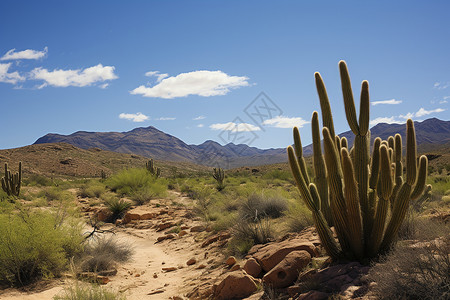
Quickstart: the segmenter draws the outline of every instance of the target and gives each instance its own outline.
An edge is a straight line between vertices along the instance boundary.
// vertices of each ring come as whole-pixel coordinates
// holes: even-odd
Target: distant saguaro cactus
[[[2,184],[2,189],[6,192],[8,196],[13,196],[18,197],[20,193],[21,184],[22,178],[22,164],[23,163],[19,162],[19,171],[14,174],[13,175],[9,169],[8,171],[8,165],[9,164],[5,163],[5,176],[1,178]]]
[[[217,190],[219,191],[223,190],[225,186],[224,185],[224,180],[225,174],[224,176],[224,171],[223,169],[219,167],[220,168],[213,168],[213,175],[212,173],[213,178],[217,181]]]
[[[346,139],[335,135],[332,114],[325,86],[319,73],[314,73],[322,112],[324,148],[324,154],[322,154],[318,112],[313,112],[312,123],[314,179],[315,183],[309,178],[302,154],[302,147],[298,127],[294,128],[294,148],[290,145],[287,150],[290,166],[298,188],[306,205],[312,212],[314,222],[323,246],[329,255],[335,259],[344,258],[365,261],[387,251],[395,240],[400,226],[404,219],[411,199],[417,199],[423,192],[426,180],[428,159],[421,155],[417,168],[415,131],[413,121],[408,119],[406,125],[407,140],[406,145],[406,176],[403,175],[401,135],[397,134],[386,141],[376,138],[373,145],[372,157],[370,157],[369,103],[369,86],[367,81],[362,81],[359,121],[357,118],[351,85],[346,63],[340,60],[339,65],[346,117],[349,125],[355,136],[353,148],[349,149]],[[337,240],[333,236],[330,226],[335,228]]]
[[[146,169],[153,175],[157,178],[160,176],[161,170],[160,168],[154,166],[154,161],[155,160],[151,159],[147,162],[146,163]]]

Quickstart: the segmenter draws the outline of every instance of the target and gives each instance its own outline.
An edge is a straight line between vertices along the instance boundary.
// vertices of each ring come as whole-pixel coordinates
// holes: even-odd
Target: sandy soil
[[[154,228],[142,229],[121,227],[115,229],[115,236],[121,241],[132,245],[134,252],[132,261],[119,265],[117,275],[108,277],[111,281],[104,286],[124,293],[128,299],[172,299],[176,296],[181,298],[198,284],[201,276],[209,272],[209,267],[218,261],[222,261],[223,257],[217,252],[213,253],[210,249],[209,253],[200,247],[199,236],[205,236],[207,233],[191,233],[188,228],[186,235],[156,243],[157,238],[165,235],[164,231],[157,232]],[[72,279],[56,279],[47,283],[45,287],[33,288],[29,292],[12,289],[0,291],[0,299],[11,300],[39,300],[50,299],[62,290],[64,286],[70,284]],[[177,212],[172,215],[174,221],[180,220],[184,209],[169,207]],[[183,218],[184,225],[193,226],[201,222]],[[180,203],[192,201],[178,195],[176,201]],[[154,203],[144,208],[151,212],[162,208],[155,208]],[[195,258],[197,262],[190,266],[185,263],[191,258]],[[207,268],[197,269],[203,263]],[[173,268],[173,271],[166,271],[162,268]],[[155,225],[159,220],[151,220]]]

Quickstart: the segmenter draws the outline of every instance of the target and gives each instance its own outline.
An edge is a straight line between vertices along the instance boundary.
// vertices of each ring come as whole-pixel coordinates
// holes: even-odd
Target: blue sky
[[[298,125],[305,145],[311,142],[309,121],[314,110],[320,110],[313,77],[315,71],[322,73],[329,94],[337,132],[348,130],[343,107],[338,68],[338,61],[344,59],[348,65],[356,99],[359,95],[361,81],[365,79],[370,83],[372,125],[378,122],[404,122],[408,116],[420,121],[432,117],[450,120],[450,27],[448,21],[449,3],[445,1],[379,1],[372,3],[353,1],[25,1],[0,1],[0,97],[2,111],[0,122],[2,130],[1,149],[28,145],[47,133],[69,134],[78,131],[127,131],[137,127],[153,126],[177,137],[189,144],[198,144],[210,139],[222,143],[244,141],[261,148],[284,147],[292,143],[292,125]],[[250,114],[260,107],[260,116]],[[269,99],[258,97],[262,91]]]

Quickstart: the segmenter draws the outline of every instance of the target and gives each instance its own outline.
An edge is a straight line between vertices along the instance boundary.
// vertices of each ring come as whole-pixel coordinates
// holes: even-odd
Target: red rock
[[[161,269],[166,272],[170,272],[174,271],[178,269],[177,267],[166,267]]]
[[[293,251],[298,251],[303,250],[308,252],[311,257],[318,256],[319,252],[315,245],[307,241],[296,238],[293,239],[287,240],[280,242],[266,244],[265,246],[256,248],[257,249],[252,248],[249,252],[250,255],[257,260],[265,272],[269,271],[279,263],[283,260],[286,255]]]
[[[232,299],[236,298],[241,299],[249,296],[257,290],[257,286],[252,278],[242,270],[238,270],[231,272],[227,273],[225,277],[221,281],[218,285],[216,285],[213,287],[215,299],[223,300],[228,299]]]
[[[178,234],[179,237],[181,237],[187,234],[187,231],[185,230],[181,230]]]
[[[251,258],[247,260],[243,268],[246,273],[256,278],[261,274],[262,270],[261,266],[258,263],[254,258]]]
[[[236,258],[234,256],[230,256],[225,262],[226,265],[231,266],[235,264],[236,262]]]
[[[274,288],[284,288],[289,286],[295,282],[298,277],[299,273],[304,267],[308,265],[311,260],[311,255],[306,251],[302,250],[300,251],[293,251],[288,254],[282,261],[269,271],[263,278],[263,282],[268,285]]]
[[[230,270],[230,271],[234,271],[242,269],[241,268],[239,264],[237,264],[233,265],[233,266]]]
[[[185,263],[189,266],[195,264],[197,262],[196,258],[192,258],[190,259]]]
[[[156,243],[160,242],[167,239],[172,239],[176,237],[172,234],[166,234],[168,235],[161,236],[157,238],[157,242]]]
[[[104,209],[100,209],[95,215],[96,219],[101,222],[105,222],[110,218],[112,214],[110,210],[107,208],[102,208]]]
[[[159,224],[156,226],[157,230],[155,231],[161,231],[174,226],[176,224],[172,222],[165,222],[160,224]]]

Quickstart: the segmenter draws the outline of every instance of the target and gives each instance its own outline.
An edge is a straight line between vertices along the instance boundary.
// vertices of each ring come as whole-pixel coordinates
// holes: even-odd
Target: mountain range
[[[251,166],[284,162],[287,161],[286,148],[260,149],[243,144],[238,145],[231,143],[223,146],[216,142],[209,140],[199,145],[189,145],[177,138],[161,131],[152,126],[136,128],[127,132],[92,132],[80,131],[67,135],[50,133],[40,138],[33,144],[54,143],[64,142],[83,149],[95,148],[122,153],[131,153],[159,160],[189,162],[209,166],[221,166],[227,168],[231,168],[243,166]],[[415,123],[416,136],[419,149],[425,149],[430,145],[450,145],[450,121],[444,121],[434,118]],[[385,139],[399,132],[405,142],[405,125],[380,123],[371,128],[372,137],[379,137]],[[339,135],[348,139],[349,145],[353,142],[353,135],[350,130]],[[304,155],[312,154],[312,144],[304,147]]]

